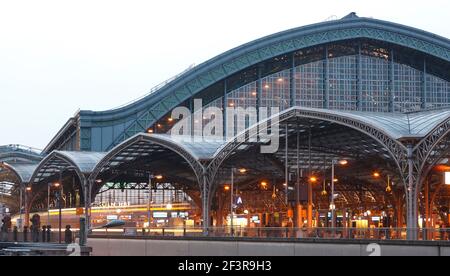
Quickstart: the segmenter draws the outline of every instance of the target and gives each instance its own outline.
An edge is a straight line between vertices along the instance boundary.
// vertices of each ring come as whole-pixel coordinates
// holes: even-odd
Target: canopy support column
[[[202,190],[202,216],[203,222],[202,226],[203,230],[203,235],[208,237],[208,233],[210,224],[210,205],[211,207],[210,201],[210,197],[212,196],[210,193],[210,186],[207,180],[207,178],[204,171],[201,181],[203,185]]]
[[[418,208],[417,187],[416,183],[420,178],[415,175],[414,170],[414,160],[413,147],[410,143],[407,148],[408,168],[408,181],[407,185],[408,185],[406,194],[407,208],[407,240],[418,240]]]

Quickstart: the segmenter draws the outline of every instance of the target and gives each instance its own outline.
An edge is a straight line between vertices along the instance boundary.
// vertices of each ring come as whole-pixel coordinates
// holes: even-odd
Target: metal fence
[[[188,227],[174,228],[168,227],[166,228],[135,228],[113,229],[106,229],[96,230],[89,235],[92,237],[120,237],[201,237],[224,238],[285,239],[295,239],[340,240],[406,240],[408,230],[412,230],[405,228],[372,228],[368,229],[354,228],[252,228],[236,227],[232,228],[228,227],[210,228],[205,233],[202,228]],[[418,233],[419,240],[428,241],[450,241],[450,228],[448,229],[413,229]]]

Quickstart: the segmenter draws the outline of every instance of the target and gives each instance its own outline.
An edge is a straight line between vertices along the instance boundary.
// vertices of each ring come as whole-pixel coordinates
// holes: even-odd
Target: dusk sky
[[[199,64],[225,51],[266,35],[292,28],[323,21],[332,16],[342,17],[355,11],[360,16],[381,19],[415,27],[450,38],[449,20],[450,0],[417,1],[389,0],[370,1],[352,0],[301,1],[295,0],[224,1],[194,0],[138,1],[134,0],[116,1],[80,0],[76,1],[46,0],[0,0],[0,145],[11,144],[21,144],[43,149],[65,122],[79,109],[100,111],[113,108],[127,103],[147,93],[152,87],[177,74],[193,64]]]

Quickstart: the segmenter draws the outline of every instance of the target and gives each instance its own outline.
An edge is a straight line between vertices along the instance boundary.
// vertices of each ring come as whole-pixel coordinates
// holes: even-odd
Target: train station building
[[[124,216],[137,227],[157,227],[164,224],[197,226],[205,232],[209,229],[234,226],[246,228],[278,227],[283,228],[394,228],[408,239],[421,239],[419,230],[449,226],[450,187],[445,177],[450,168],[450,40],[415,28],[371,18],[362,18],[353,13],[344,18],[292,29],[265,37],[240,46],[189,69],[155,88],[146,96],[118,109],[99,112],[81,110],[69,120],[41,152],[12,145],[0,148],[0,181],[7,191],[0,190],[0,194],[15,213],[21,209],[24,215],[36,212],[45,212],[50,206],[55,207],[54,183],[61,184],[65,209],[82,209],[93,218],[102,207],[115,211],[108,215],[117,218]]]

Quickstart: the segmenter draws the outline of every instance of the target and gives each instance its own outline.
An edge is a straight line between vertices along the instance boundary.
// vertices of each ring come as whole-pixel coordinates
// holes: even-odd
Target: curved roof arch
[[[397,136],[403,130],[392,128],[390,122],[373,117],[374,118],[359,116],[353,113],[330,110],[316,109],[298,107],[294,107],[280,113],[275,116],[258,123],[240,134],[229,141],[216,151],[214,158],[208,167],[208,182],[212,183],[219,168],[225,160],[229,158],[232,154],[250,139],[260,131],[268,128],[275,124],[284,122],[292,118],[303,118],[315,120],[321,120],[341,125],[353,129],[366,135],[378,142],[381,146],[385,147],[392,158],[396,162],[401,175],[403,172],[401,162],[406,156],[406,148],[401,141],[401,136]]]
[[[106,154],[97,152],[79,152],[57,151],[53,151],[40,162],[30,179],[31,183],[37,183],[47,178],[59,173],[67,170],[71,170],[75,171],[81,181],[85,180],[85,176],[91,173],[97,164]]]
[[[400,142],[409,139],[421,139],[431,135],[436,130],[442,128],[442,125],[447,124],[450,120],[450,108],[425,111],[414,112],[402,114],[392,113],[383,113],[351,112],[322,109],[299,107],[293,107],[278,114],[281,120],[286,118],[295,116],[316,119],[324,119],[338,123],[348,125],[350,119],[353,124],[360,123],[377,131],[393,141],[396,141],[397,145],[405,150],[407,148]],[[260,125],[264,124],[268,121],[266,120],[256,125],[235,137],[230,141],[223,143],[221,147],[214,154],[211,159],[216,158],[227,145],[235,140],[239,140],[239,136],[248,135],[248,133],[252,133],[252,129],[260,128]],[[366,130],[352,127],[359,131]]]
[[[38,167],[38,163],[30,164],[19,164],[21,163],[16,164],[12,164],[4,162],[0,162],[0,167],[4,168],[12,172],[22,184],[29,183],[33,174],[37,168]]]
[[[357,38],[366,38],[388,42],[416,50],[450,62],[450,40],[426,31],[391,22],[369,18],[351,17],[338,20],[319,23],[288,30],[264,37],[242,45],[217,56],[185,73],[156,92],[147,97],[123,107],[111,110],[99,112],[84,111],[85,114],[97,115],[98,119],[109,119],[109,115],[118,115],[124,113],[132,113],[151,98],[155,101],[162,100],[162,97],[167,96],[168,91],[186,84],[191,96],[195,91],[203,89],[220,80],[241,70],[268,59],[297,50],[328,43]]]
[[[278,56],[306,48],[351,39],[366,38],[386,42],[416,50],[448,62],[450,62],[450,40],[428,32],[398,24],[369,18],[360,18],[356,16],[348,16],[343,19],[315,24],[289,30],[268,36],[251,42],[226,52],[190,70],[151,94],[135,102],[120,108],[102,112],[84,111],[80,112],[81,123],[89,124],[93,122],[109,122],[113,121],[124,123],[124,131],[111,143],[110,148],[131,137],[137,133],[145,131],[149,126],[186,100],[214,84],[234,74],[254,65]]]
[[[139,157],[150,156],[153,152],[157,152],[166,149],[176,154],[185,160],[192,169],[200,183],[203,176],[204,168],[202,161],[209,158],[217,150],[218,146],[215,144],[209,147],[205,146],[200,146],[194,142],[189,142],[186,137],[172,137],[168,135],[163,135],[140,133],[118,145],[113,149],[99,161],[89,178],[90,184],[94,183],[101,172],[109,168],[115,167],[126,162],[131,162]],[[130,153],[126,151],[131,150]],[[155,146],[159,148],[151,147]]]

